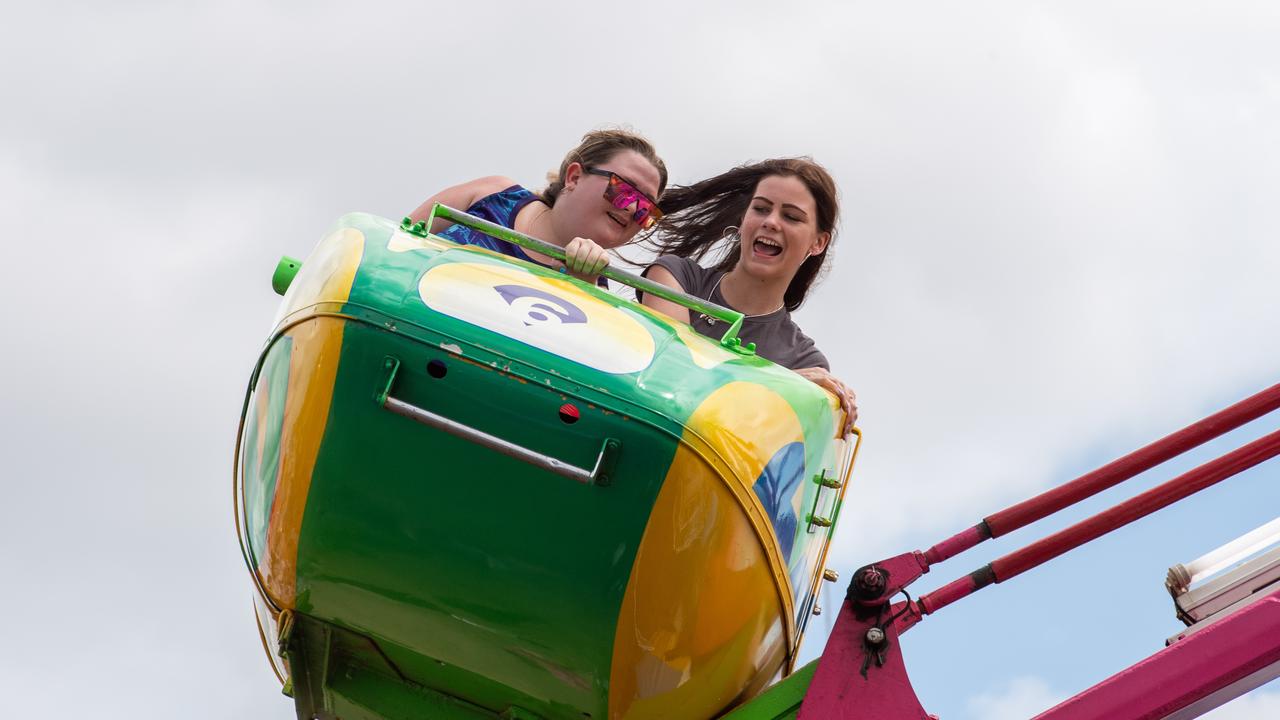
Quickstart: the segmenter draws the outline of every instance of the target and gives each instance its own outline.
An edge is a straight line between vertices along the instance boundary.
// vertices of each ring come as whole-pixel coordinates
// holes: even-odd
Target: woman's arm
[[[504,176],[487,176],[445,189],[430,197],[408,215],[414,222],[425,220],[430,214],[435,203],[441,203],[452,208],[464,211],[481,198],[515,185],[515,181]],[[438,232],[452,224],[445,220],[437,219],[429,231]]]
[[[840,403],[845,415],[845,423],[841,431],[841,437],[847,437],[857,420],[858,412],[856,401],[856,395],[850,388],[824,368],[818,367],[794,369],[796,373],[834,394]]]
[[[687,308],[667,300],[655,296],[651,294],[644,294],[642,298],[642,304],[681,322],[688,324],[690,320],[689,312]],[[671,272],[661,265],[651,265],[644,275],[649,279],[682,292],[686,292]]]

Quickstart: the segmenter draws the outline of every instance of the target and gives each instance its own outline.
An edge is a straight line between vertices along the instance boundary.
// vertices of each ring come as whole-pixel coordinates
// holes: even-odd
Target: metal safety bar
[[[744,354],[753,353],[754,344],[743,345],[737,335],[741,328],[745,316],[739,312],[674,289],[633,273],[606,266],[600,273],[605,277],[677,304],[690,310],[729,324],[729,328],[719,342],[725,347]],[[442,204],[436,203],[427,219],[416,223],[407,217],[402,220],[401,228],[407,232],[425,236],[437,218],[453,222],[527,249],[564,261],[567,256],[563,248]]]
[[[527,448],[391,396],[390,392],[401,362],[395,358],[389,357],[384,360],[385,380],[375,398],[379,405],[394,413],[450,434],[501,454],[583,484],[603,486],[610,484],[622,442],[614,438],[604,438],[593,467],[588,470],[536,451]]]

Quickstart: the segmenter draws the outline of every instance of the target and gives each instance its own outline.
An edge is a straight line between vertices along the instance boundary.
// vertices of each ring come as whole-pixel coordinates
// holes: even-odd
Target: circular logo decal
[[[419,294],[425,304],[433,310],[606,373],[625,374],[638,372],[648,367],[654,358],[655,345],[652,337],[639,321],[602,299],[593,296],[567,280],[541,277],[520,268],[505,265],[469,262],[450,262],[434,266],[425,273],[419,284]]]

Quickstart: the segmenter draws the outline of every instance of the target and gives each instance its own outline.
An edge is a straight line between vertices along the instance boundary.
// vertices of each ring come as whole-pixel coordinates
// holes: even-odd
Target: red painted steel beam
[[[1002,582],[1114,530],[1155,512],[1275,456],[1280,453],[1280,429],[1136,496],[1120,504],[992,562],[991,566],[996,582]]]
[[[987,517],[984,522],[992,537],[999,537],[1092,496],[1180,454],[1222,435],[1280,407],[1280,383],[1267,389],[1074,480]]]
[[[924,614],[929,614],[988,585],[1005,581],[1129,523],[1146,516],[1280,454],[1280,430],[1277,430],[1111,508],[994,561],[989,565],[954,581],[918,599],[918,606]]]
[[[1180,430],[1062,485],[989,516],[980,523],[936,544],[923,554],[930,565],[949,559],[991,538],[1002,536],[1112,487],[1193,448],[1218,437],[1280,407],[1280,384],[1277,384]]]
[[[991,532],[985,521],[936,544],[924,553],[924,557],[929,565],[935,564],[955,556],[991,538]]]

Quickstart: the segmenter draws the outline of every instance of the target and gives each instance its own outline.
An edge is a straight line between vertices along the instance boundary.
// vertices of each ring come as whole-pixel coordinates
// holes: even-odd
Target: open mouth
[[[755,253],[771,257],[779,256],[782,251],[781,245],[765,239],[756,239],[753,244],[753,249]]]

